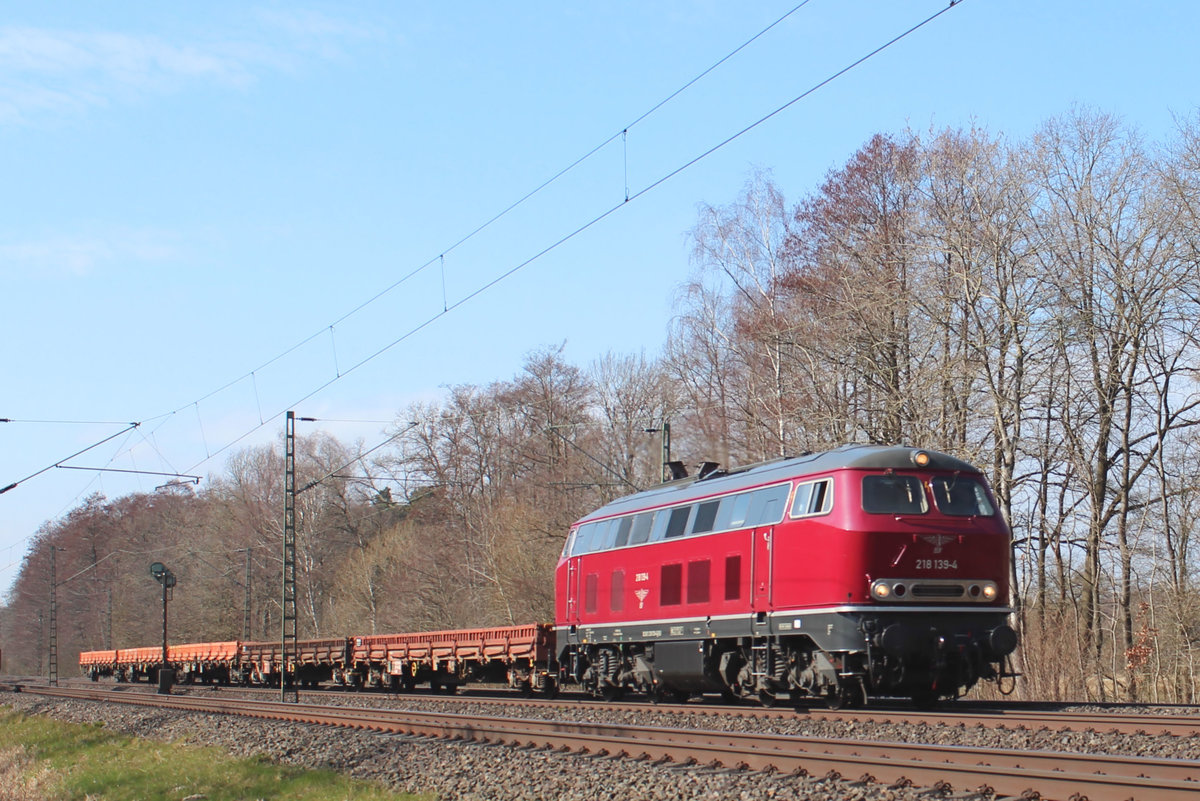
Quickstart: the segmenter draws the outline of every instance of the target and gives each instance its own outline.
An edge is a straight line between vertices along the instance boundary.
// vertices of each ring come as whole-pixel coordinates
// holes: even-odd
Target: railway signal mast
[[[150,567],[150,573],[162,586],[162,606],[163,610],[162,639],[162,666],[159,671],[158,678],[158,694],[170,694],[174,679],[174,672],[170,667],[168,655],[168,601],[172,590],[177,584],[176,576],[160,562],[155,562]]]

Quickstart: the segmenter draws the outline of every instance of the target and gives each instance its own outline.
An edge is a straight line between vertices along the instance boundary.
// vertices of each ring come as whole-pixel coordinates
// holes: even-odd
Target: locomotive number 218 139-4
[[[957,560],[933,559],[916,559],[916,569],[921,570],[958,570]]]

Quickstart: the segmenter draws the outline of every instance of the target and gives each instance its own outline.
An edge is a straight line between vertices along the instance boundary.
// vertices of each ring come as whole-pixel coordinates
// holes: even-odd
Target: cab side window
[[[792,517],[800,517],[824,514],[829,512],[832,508],[832,495],[833,483],[831,479],[822,479],[824,480],[803,483],[797,486],[790,513]]]

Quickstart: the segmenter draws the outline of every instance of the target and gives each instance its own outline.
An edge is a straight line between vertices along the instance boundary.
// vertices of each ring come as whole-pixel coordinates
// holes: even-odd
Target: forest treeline
[[[1195,559],[1200,522],[1200,114],[1182,120],[1167,141],[1149,143],[1125,123],[1094,109],[1073,109],[1019,142],[975,128],[875,136],[798,200],[789,202],[767,172],[753,174],[739,198],[701,209],[691,236],[694,272],[679,294],[660,355],[611,354],[589,365],[571,365],[557,346],[532,352],[519,373],[486,386],[451,386],[440,400],[397,411],[390,445],[356,460],[365,446],[318,433],[297,438],[298,487],[336,471],[297,500],[297,587],[300,637],[516,623],[552,619],[553,568],[570,523],[603,502],[660,481],[662,427],[670,424],[673,459],[738,465],[856,442],[906,443],[945,451],[982,466],[1012,527],[1020,694],[1029,697],[1196,702],[1200,651]],[[198,490],[176,488],[113,499],[96,496],[38,531],[4,608],[0,634],[7,672],[46,672],[51,558],[55,561],[59,671],[72,673],[80,649],[153,645],[161,637],[161,588],[147,575],[149,562],[164,561],[180,579],[170,608],[172,641],[279,637],[283,463],[281,443],[240,450]]]

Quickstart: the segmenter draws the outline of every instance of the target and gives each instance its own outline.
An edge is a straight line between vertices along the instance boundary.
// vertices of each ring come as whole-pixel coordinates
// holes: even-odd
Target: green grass
[[[7,801],[178,801],[191,797],[211,801],[245,801],[295,799],[302,801],[394,801],[419,797],[393,793],[371,783],[345,778],[331,771],[276,765],[262,759],[235,759],[219,749],[158,742],[117,735],[99,726],[70,724],[47,718],[0,709],[0,799]]]

